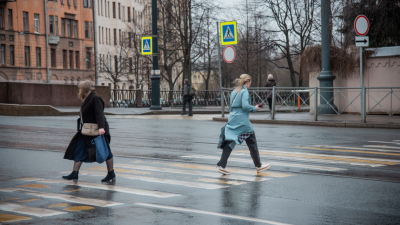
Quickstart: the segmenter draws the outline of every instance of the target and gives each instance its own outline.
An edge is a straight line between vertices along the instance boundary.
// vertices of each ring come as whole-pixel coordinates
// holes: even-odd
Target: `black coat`
[[[111,139],[109,130],[109,126],[104,115],[104,101],[95,92],[91,92],[82,104],[81,108],[83,123],[97,123],[100,130],[102,128],[106,130],[104,136],[109,146]],[[81,134],[81,130],[79,130],[74,136],[71,141],[65,153],[64,158],[65,159],[73,160],[76,148],[77,148],[77,144],[80,138],[83,138],[85,144],[85,148],[88,152],[89,159],[93,162],[96,161],[96,149],[95,145],[91,144],[91,141],[97,137],[93,136],[86,136]]]
[[[276,82],[274,78],[267,80],[266,87],[271,87],[276,86]],[[272,98],[272,90],[267,90],[267,93],[266,93],[268,97],[268,98]]]

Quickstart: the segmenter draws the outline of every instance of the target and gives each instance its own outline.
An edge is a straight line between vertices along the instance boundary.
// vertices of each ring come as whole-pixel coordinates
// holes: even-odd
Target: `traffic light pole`
[[[153,63],[153,74],[151,78],[152,84],[152,97],[150,110],[161,110],[162,108],[160,104],[160,71],[158,68],[158,45],[157,16],[158,12],[157,5],[157,0],[152,0],[152,35]]]

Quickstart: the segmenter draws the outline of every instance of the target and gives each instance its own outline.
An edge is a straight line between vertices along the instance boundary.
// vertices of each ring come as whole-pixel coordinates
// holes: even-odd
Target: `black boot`
[[[62,176],[63,179],[68,180],[72,180],[77,181],[78,179],[78,175],[79,171],[73,171],[70,175],[66,176]]]
[[[103,179],[102,178],[101,182],[106,182],[115,181],[116,176],[114,172],[114,170],[113,170],[109,172],[108,172],[107,176]]]

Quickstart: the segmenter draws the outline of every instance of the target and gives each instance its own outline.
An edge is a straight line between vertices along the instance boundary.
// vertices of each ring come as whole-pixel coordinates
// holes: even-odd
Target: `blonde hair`
[[[91,92],[95,90],[95,88],[92,82],[87,80],[86,81],[80,82],[78,85],[79,92],[78,93],[78,98],[83,99],[85,99],[90,93]]]
[[[271,79],[273,79],[274,78],[272,74],[269,74],[268,76],[268,80]]]
[[[235,90],[239,93],[241,90],[244,84],[250,81],[251,81],[251,76],[247,74],[243,74],[239,76],[241,77],[236,79],[235,78],[234,82],[236,86],[236,89]]]

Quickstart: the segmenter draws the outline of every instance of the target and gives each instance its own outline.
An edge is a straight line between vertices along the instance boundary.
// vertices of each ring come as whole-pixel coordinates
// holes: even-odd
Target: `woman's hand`
[[[99,130],[99,134],[100,136],[104,134],[105,134],[105,130],[102,128],[100,129]]]
[[[256,111],[258,111],[262,108],[261,107],[257,105],[256,107]]]

